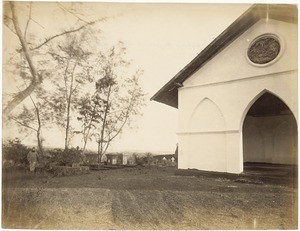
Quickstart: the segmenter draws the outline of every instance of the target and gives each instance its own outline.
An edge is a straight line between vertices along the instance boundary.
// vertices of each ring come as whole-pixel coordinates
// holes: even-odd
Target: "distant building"
[[[178,108],[179,117],[178,140],[178,167],[182,169],[194,168],[202,170],[237,173],[243,172],[243,162],[263,162],[279,164],[297,164],[297,154],[298,150],[297,137],[298,103],[298,14],[296,5],[285,5],[259,4],[253,6],[242,15],[214,40],[173,78],[154,95],[151,99]]]
[[[108,165],[134,165],[135,163],[134,159],[133,159],[132,155],[120,153],[113,153],[109,154],[106,154],[107,161],[106,159],[106,161]]]
[[[87,163],[90,164],[98,164],[98,154],[85,154],[86,160]]]
[[[106,163],[110,165],[134,165],[135,163],[134,159],[131,154],[115,153],[110,153],[102,156],[101,161],[101,163]],[[89,164],[98,164],[98,160],[99,156],[98,154],[87,153],[85,154],[86,158],[86,162]]]

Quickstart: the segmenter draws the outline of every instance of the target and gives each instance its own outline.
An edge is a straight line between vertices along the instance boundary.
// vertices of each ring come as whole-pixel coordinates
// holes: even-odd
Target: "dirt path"
[[[200,191],[119,190],[114,190],[94,188],[64,188],[56,189],[52,188],[36,189],[14,188],[5,192],[7,203],[3,210],[4,217],[3,222],[3,227],[16,228],[55,229],[292,229],[297,227],[297,207],[290,195],[290,191],[282,190],[280,194],[276,192],[258,193],[237,193],[227,192],[223,193]]]

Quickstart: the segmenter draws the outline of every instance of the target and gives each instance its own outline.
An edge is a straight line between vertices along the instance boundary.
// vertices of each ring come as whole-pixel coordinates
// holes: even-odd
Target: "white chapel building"
[[[298,152],[297,142],[298,136],[297,128],[298,116],[298,14],[296,5],[258,4],[251,7],[214,40],[150,99],[178,108],[179,115],[178,136],[178,169],[194,169],[233,173],[242,173],[246,162],[254,162],[278,164],[297,164]]]

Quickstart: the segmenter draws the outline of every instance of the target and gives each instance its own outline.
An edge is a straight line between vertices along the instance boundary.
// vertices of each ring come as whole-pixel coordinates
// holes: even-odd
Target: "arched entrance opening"
[[[269,92],[266,92],[258,98],[249,109],[243,124],[243,154],[244,170],[253,163],[275,165],[297,165],[298,161],[297,160],[298,146],[297,142],[298,138],[297,129],[297,123],[292,112],[284,102],[276,96]]]

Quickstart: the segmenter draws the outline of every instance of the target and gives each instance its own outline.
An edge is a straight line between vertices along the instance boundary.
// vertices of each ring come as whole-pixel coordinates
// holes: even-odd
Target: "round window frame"
[[[245,53],[247,61],[252,65],[258,67],[265,67],[273,64],[279,60],[282,55],[283,52],[285,48],[283,41],[283,39],[278,35],[270,33],[265,33],[258,36],[257,36],[253,39],[252,40],[248,46],[248,47]],[[256,63],[250,60],[249,55],[248,57],[248,52],[252,45],[260,39],[264,37],[271,37],[275,39],[279,42],[280,48],[280,50],[277,56],[272,60],[266,63],[262,64]]]

